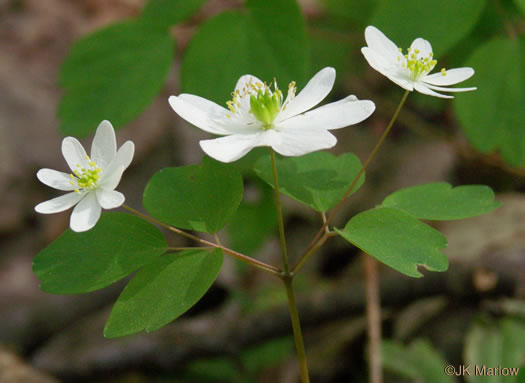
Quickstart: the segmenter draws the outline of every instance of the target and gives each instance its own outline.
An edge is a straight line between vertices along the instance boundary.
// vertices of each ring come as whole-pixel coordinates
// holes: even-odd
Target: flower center
[[[71,180],[70,181],[71,185],[75,185],[75,181],[79,188],[74,191],[78,193],[81,191],[78,189],[89,189],[93,190],[97,187],[97,183],[100,178],[100,174],[101,170],[95,162],[91,160],[89,156],[86,155],[86,159],[88,160],[88,167],[86,168],[82,167],[80,164],[76,164],[77,168],[70,176]]]
[[[431,71],[437,63],[437,60],[433,59],[433,54],[431,51],[428,56],[424,57],[420,55],[420,51],[417,49],[412,50],[408,47],[407,54],[403,57],[407,60],[403,64],[403,68],[407,69],[411,72],[411,76],[413,80],[417,80],[423,75],[425,75]],[[444,68],[441,71],[442,75],[445,76],[446,72]],[[401,61],[401,56],[398,56],[398,61]],[[402,50],[400,47],[399,50],[402,54]]]
[[[266,83],[258,82],[248,82],[242,90],[237,89],[232,95],[232,100],[227,102],[227,105],[232,114],[226,114],[229,119],[233,115],[250,114],[262,123],[262,129],[267,130],[273,128],[273,122],[281,110],[285,110],[286,106],[295,96],[296,89],[295,82],[290,83],[286,99],[284,99],[282,91],[278,87],[274,79],[273,90]]]

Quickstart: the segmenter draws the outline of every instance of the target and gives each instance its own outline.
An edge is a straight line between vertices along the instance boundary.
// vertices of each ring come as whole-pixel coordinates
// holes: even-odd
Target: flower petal
[[[117,191],[113,190],[108,190],[100,188],[96,190],[96,195],[98,202],[102,208],[107,209],[112,209],[121,206],[125,200],[125,196],[121,193]]]
[[[277,123],[304,112],[312,108],[324,99],[331,90],[335,81],[336,72],[334,68],[326,67],[318,72],[307,84],[301,92],[293,99],[289,103],[283,111],[277,116],[276,121]]]
[[[300,156],[312,152],[333,147],[337,142],[336,137],[326,130],[297,128],[298,129],[283,129],[279,131],[272,130],[268,131],[271,135],[268,139],[271,143],[271,147],[277,152],[286,156]]]
[[[235,161],[242,157],[255,147],[260,146],[265,146],[264,136],[264,132],[251,134],[236,134],[209,140],[201,140],[200,145],[204,152],[211,157],[219,161],[227,163]]]
[[[386,60],[382,55],[371,49],[364,46],[361,50],[365,58],[368,62],[371,67],[385,76],[395,83],[399,86],[407,90],[412,91],[413,89],[413,81],[408,79],[408,75],[406,76],[404,75],[404,71],[400,64],[396,62],[392,63]]]
[[[169,97],[169,103],[172,108],[179,116],[195,126],[207,132],[214,134],[229,134],[213,120],[218,118],[223,119],[228,111],[216,104],[210,101],[198,96],[187,94],[182,94],[179,96],[173,96]]]
[[[302,127],[304,129],[314,129],[329,130],[342,128],[351,125],[359,123],[369,117],[375,111],[375,105],[372,101],[366,100],[359,100],[354,96],[349,96],[344,99],[333,103],[328,104],[301,115],[289,119],[281,124],[285,128],[298,129]]]
[[[420,82],[418,82],[414,84],[414,86],[415,90],[423,94],[424,94],[441,98],[453,98],[453,96],[445,95],[435,92],[430,89],[424,84]]]
[[[462,88],[453,88],[436,86],[428,84],[425,84],[426,87],[433,90],[451,92],[462,92],[476,90],[478,89],[476,87]]]
[[[73,185],[71,183],[72,180],[70,175],[65,173],[50,169],[45,168],[41,169],[37,172],[37,178],[44,184],[53,188],[60,190],[67,191],[71,191],[79,187],[78,186],[75,181]]]
[[[425,58],[429,57],[430,53],[432,53],[432,48],[430,43],[426,40],[422,38],[416,38],[412,43],[410,49],[410,54],[415,54],[418,59],[421,58]],[[416,54],[416,50],[418,51]]]
[[[115,132],[110,122],[104,119],[98,126],[92,143],[91,152],[91,159],[101,168],[106,167],[115,157],[117,148]]]
[[[52,199],[41,203],[35,206],[35,210],[39,213],[45,214],[49,214],[61,212],[66,210],[70,208],[76,204],[85,196],[85,192],[78,193],[72,192]]]
[[[447,70],[445,75],[439,72],[426,76],[421,80],[427,83],[432,85],[441,86],[453,85],[466,80],[475,74],[473,69],[468,67],[458,68]]]
[[[236,92],[237,90],[241,92],[250,85],[247,84],[254,84],[258,83],[262,84],[264,83],[260,79],[255,76],[248,74],[240,77],[236,84],[235,89]]]
[[[384,57],[385,60],[394,63],[396,62],[398,56],[400,56],[399,48],[378,29],[373,26],[368,26],[365,30],[365,39],[369,48]]]
[[[87,154],[80,142],[76,138],[72,137],[65,137],[62,142],[62,152],[64,157],[70,168],[74,172],[79,169],[77,165],[80,165],[80,167],[87,168],[88,166]]]
[[[96,223],[100,217],[101,211],[101,207],[97,200],[96,193],[88,192],[85,197],[78,204],[73,210],[72,214],[70,218],[70,227],[73,231],[78,232],[83,232],[88,230],[95,226]]]
[[[109,164],[107,168],[102,170],[101,178],[99,182],[99,186],[105,189],[111,190],[115,189],[119,182],[123,173],[127,168],[130,164],[133,158],[134,152],[134,144],[132,141],[128,141],[119,148],[113,161]]]

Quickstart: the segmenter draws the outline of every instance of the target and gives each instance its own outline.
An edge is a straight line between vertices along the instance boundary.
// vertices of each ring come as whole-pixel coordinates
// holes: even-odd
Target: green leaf
[[[472,382],[490,383],[509,382],[517,382],[516,371],[512,375],[510,370],[508,376],[497,375],[494,369],[498,367],[511,369],[521,367],[525,354],[525,323],[505,317],[499,324],[491,323],[483,323],[479,321],[473,326],[467,335],[465,341],[465,363],[471,365],[471,376],[467,376],[467,381]],[[477,366],[479,373],[476,375],[472,369]],[[484,372],[478,369],[483,367],[487,368]]]
[[[476,85],[479,89],[467,96],[455,98],[454,105],[457,116],[466,135],[474,147],[485,154],[499,149],[506,161],[512,165],[525,165],[525,70],[525,37],[518,40],[500,39],[491,40],[476,50],[466,64],[477,71],[470,85]]]
[[[222,251],[217,249],[213,251],[196,249],[173,254],[169,254],[158,259],[138,272],[125,288],[115,304],[104,329],[104,336],[110,338],[128,335],[142,331],[151,332],[164,326],[181,315],[194,305],[206,292],[211,286],[217,277],[222,265],[223,259]]]
[[[202,232],[214,233],[218,231],[226,224],[236,211],[242,198],[243,192],[242,178],[235,166],[222,163],[205,156],[201,165],[194,165],[162,169],[154,175],[146,187],[143,198],[144,207],[154,217],[163,222],[179,228],[190,229]]]
[[[346,192],[361,168],[361,164],[358,158],[353,154],[349,153],[336,156],[328,152],[319,151],[298,157],[290,157],[286,158],[278,157],[276,162],[279,181],[279,188],[282,193],[321,212],[326,211],[335,206]],[[273,175],[271,158],[266,156],[261,158],[256,162],[254,170],[259,177],[273,187]],[[353,192],[357,191],[364,181],[364,175],[362,175],[354,188]]]
[[[60,70],[60,83],[65,92],[60,104],[58,115],[61,121],[61,132],[65,135],[85,136],[94,131],[102,119],[108,119],[117,128],[133,119],[145,109],[161,89],[172,63],[174,54],[174,42],[166,31],[157,30],[137,21],[125,21],[102,29],[76,42],[71,49]]]
[[[448,259],[439,249],[445,248],[447,244],[446,238],[435,229],[419,221],[410,215],[400,210],[384,207],[380,207],[357,214],[349,221],[343,230],[335,229],[341,236],[370,255],[394,269],[406,275],[413,277],[422,277],[416,266],[421,265],[432,271],[445,271],[448,267]]]
[[[428,0],[421,1],[405,0],[381,0],[370,23],[380,29],[389,38],[405,50],[416,38],[421,37],[429,41],[438,60],[441,55],[450,49],[470,32],[481,15],[487,0],[442,0],[438,1]]]
[[[168,246],[161,232],[154,226],[140,218],[129,214],[114,212],[104,212],[94,228],[86,232],[78,233],[68,230],[38,254],[33,263],[33,270],[41,282],[41,289],[46,292],[58,294],[73,294],[90,292],[102,288],[119,280],[156,259],[165,252]]]
[[[523,16],[525,16],[525,0],[514,0],[514,2],[518,9],[519,9]]]
[[[331,17],[341,17],[347,19],[356,24],[364,27],[369,24],[369,21],[375,7],[380,0],[369,0],[365,1],[359,0],[322,0],[322,4],[325,6]]]
[[[443,370],[447,363],[441,354],[426,340],[419,339],[412,342],[410,345],[406,346],[400,343],[392,341],[383,341],[381,345],[381,354],[384,368],[415,381],[422,383],[451,383],[456,382],[454,378],[445,374]]]
[[[309,66],[308,61],[309,55],[304,21],[296,0],[247,0],[245,12],[232,11],[222,13],[202,24],[189,46],[183,59],[181,71],[181,87],[184,92],[198,95],[222,104],[228,100],[238,79],[245,74],[253,74],[263,80],[270,81],[275,78],[284,90],[289,82],[296,81],[299,85],[304,84]]]
[[[180,22],[185,20],[195,13],[202,5],[207,0],[149,0],[142,12],[142,20],[152,24],[154,26],[160,28],[167,28]]]
[[[472,217],[489,212],[500,206],[500,202],[494,201],[494,193],[488,186],[476,185],[461,186],[453,188],[449,183],[439,182],[406,188],[393,193],[384,200],[382,206],[400,209],[419,219],[432,220],[454,220]]]

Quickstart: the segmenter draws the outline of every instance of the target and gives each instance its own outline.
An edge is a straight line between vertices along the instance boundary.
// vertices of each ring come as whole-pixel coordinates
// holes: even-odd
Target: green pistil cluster
[[[256,119],[264,123],[263,129],[269,129],[272,127],[272,123],[279,112],[280,112],[283,100],[283,94],[279,89],[275,89],[273,93],[270,91],[269,87],[265,86],[266,87],[258,89],[257,93],[250,96],[250,111]]]
[[[418,57],[420,52],[417,48],[412,52],[410,48],[407,49],[407,53],[408,54],[404,55],[407,64],[403,63],[403,67],[409,69],[412,73],[412,77],[415,81],[421,76],[431,71],[437,63],[437,60],[433,59],[433,54],[434,53],[430,52],[428,57]],[[443,75],[447,75],[444,68],[440,71]],[[402,57],[398,57],[398,61],[400,61]],[[401,48],[398,49],[402,52]]]
[[[73,172],[74,174],[70,174],[70,181],[71,185],[75,185],[75,180],[79,188],[74,191],[79,193],[81,189],[94,189],[97,185],[97,183],[100,178],[100,174],[101,170],[95,162],[91,161],[91,159],[86,154],[86,158],[89,162],[88,161],[89,168],[83,168],[81,165],[77,164],[77,169]]]

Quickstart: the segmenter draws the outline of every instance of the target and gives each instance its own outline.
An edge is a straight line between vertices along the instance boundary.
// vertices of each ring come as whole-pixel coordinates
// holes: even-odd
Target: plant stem
[[[321,239],[324,232],[348,196],[349,196],[356,186],[360,178],[364,173],[368,166],[375,156],[392,128],[403,106],[410,91],[406,90],[398,106],[387,127],[365,162],[347,190],[344,195],[336,206],[331,212],[304,252],[298,264],[304,263],[303,260],[318,243]],[[297,265],[291,270],[296,271]]]
[[[293,286],[293,282],[294,274],[289,271],[286,241],[284,230],[284,224],[281,205],[278,177],[275,154],[274,150],[270,147],[274,184],[275,198],[279,229],[283,268],[281,276],[284,283],[287,295],[290,315],[300,368],[301,383],[310,383],[309,377],[306,354],[297,306]]]
[[[283,278],[287,294],[288,299],[288,303],[292,325],[294,336],[296,346],[300,369],[301,383],[308,383],[310,382],[306,355],[300,321],[296,303],[294,290],[293,287],[293,277]]]
[[[159,221],[154,218],[140,212],[126,205],[122,205],[123,208],[140,217],[169,230],[199,243],[210,247],[217,248],[241,261],[273,275],[277,277],[282,278],[280,270],[274,267],[228,248],[218,244],[208,241],[179,229]]]
[[[367,322],[369,341],[369,383],[383,383],[381,355],[380,347],[381,341],[381,313],[378,271],[378,262],[368,254],[364,254],[364,260],[363,258],[365,273]]]

